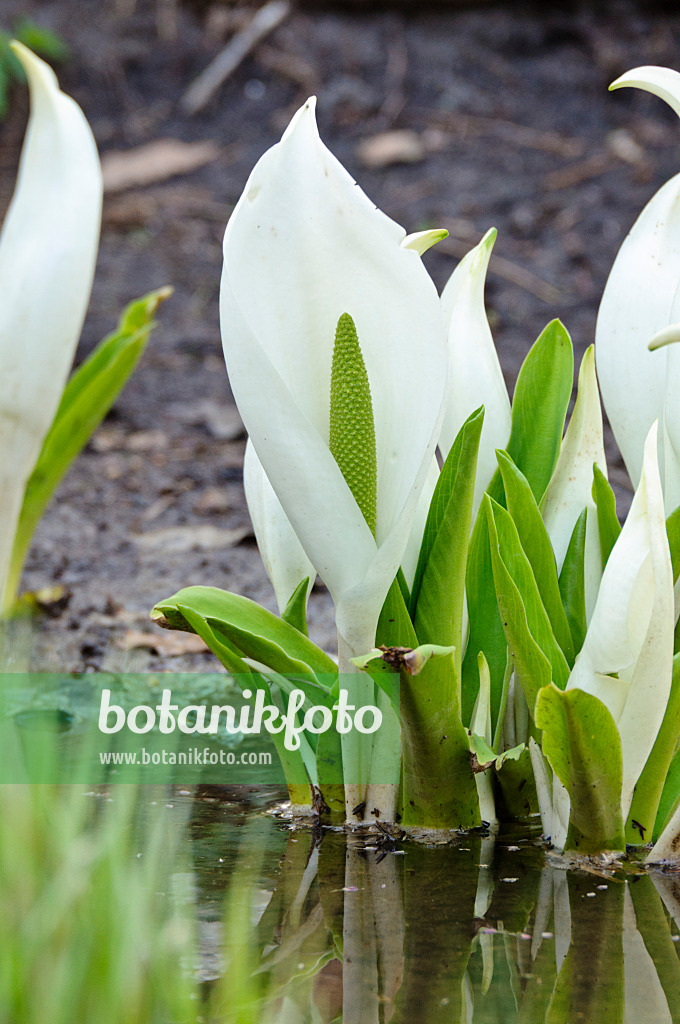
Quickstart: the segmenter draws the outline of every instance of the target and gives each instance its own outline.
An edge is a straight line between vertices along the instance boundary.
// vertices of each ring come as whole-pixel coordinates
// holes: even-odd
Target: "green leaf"
[[[507,453],[526,478],[539,505],[548,486],[558,459],[567,411],[573,383],[573,350],[569,334],[558,319],[548,324],[528,354],[520,371],[513,399],[511,435],[507,447]]]
[[[551,684],[540,691],[536,706],[536,726],[543,731],[542,749],[555,773],[569,793],[571,803],[569,829],[566,848],[588,855],[626,849],[621,809],[622,767],[621,746],[617,727],[608,709],[599,699],[579,689],[561,690]]]
[[[667,517],[666,525],[671,555],[674,583],[676,583],[680,574],[680,505]]]
[[[583,645],[587,629],[585,598],[585,554],[587,515],[585,508],[576,522],[569,543],[559,578],[559,590],[571,633],[575,656],[579,653]]]
[[[653,834],[655,838],[659,836],[670,821],[680,802],[680,750],[676,750],[672,758],[666,776],[657,812]]]
[[[171,289],[163,288],[131,303],[123,312],[117,329],[103,341],[75,372],[67,383],[53,423],[45,439],[39,458],[28,482],[15,538],[7,590],[10,605],[18,589],[22,567],[36,527],[56,489],[72,463],[106,415],[136,367],[155,324],[154,315],[160,303],[171,294]]]
[[[411,614],[417,635],[422,642],[456,646],[455,666],[459,703],[463,619],[465,595],[465,580],[478,452],[484,414],[481,407],[469,417],[460,429],[440,474],[429,509],[411,595]]]
[[[291,596],[281,616],[284,621],[291,625],[304,635],[308,637],[307,618],[307,600],[309,584],[309,576],[299,584]]]
[[[186,608],[198,612],[214,632],[243,654],[285,675],[299,676],[316,681],[330,690],[337,677],[337,666],[332,659],[293,626],[249,599],[216,588],[196,586],[182,589],[172,597],[156,605],[151,614],[156,621],[164,619],[171,628],[187,630]]]
[[[404,591],[400,584],[399,573],[396,579],[392,582],[381,611],[376,632],[376,645],[389,647],[394,646],[401,646],[415,648],[419,644],[407,607]]]
[[[680,796],[680,779],[674,761],[674,755],[680,736],[680,654],[676,654],[673,660],[673,671],[670,694],[663,720],[650,755],[636,784],[626,827],[626,840],[628,844],[642,845],[657,837],[674,810]],[[662,827],[657,830],[660,816]]]
[[[566,415],[573,382],[573,350],[569,336],[560,321],[552,321],[541,334],[529,352],[520,371],[513,399],[511,433],[507,448],[508,455],[527,480],[539,506],[554,471],[559,453]],[[469,614],[470,632],[462,670],[462,701],[463,721],[469,722],[479,685],[477,657],[481,650],[488,661],[491,678],[492,722],[494,729],[497,722],[507,658],[507,646],[497,606],[490,553],[487,516],[478,514],[470,543],[466,579],[466,592]],[[498,470],[486,492],[500,504],[504,504],[503,484]]]
[[[516,527],[508,511],[487,496],[485,500],[485,508],[489,524],[490,545],[498,607],[516,673],[521,683],[530,713],[533,718],[536,699],[539,690],[553,681],[561,690],[565,687],[569,676],[569,666],[555,638],[529,562],[520,542]]]
[[[61,37],[49,29],[28,18],[22,18],[14,23],[14,34],[15,38],[36,53],[51,62],[61,62],[70,58],[70,52],[68,46]]]
[[[506,506],[516,527],[520,543],[530,564],[545,609],[548,615],[553,633],[562,650],[569,665],[573,667],[574,653],[570,628],[562,601],[554,552],[537,503],[525,477],[505,452],[498,450],[497,456],[506,496]]]
[[[612,549],[621,531],[621,527],[616,512],[616,499],[612,488],[607,479],[596,464],[593,467],[594,476],[592,494],[597,510],[598,528],[603,569],[605,567]]]
[[[258,673],[253,671],[234,648],[221,637],[217,635],[203,616],[192,608],[185,606],[181,612],[185,630],[193,632],[202,638],[206,644],[230,673],[241,690],[249,689],[253,694],[259,689],[264,689],[268,703],[272,702],[270,684]],[[272,739],[283,770],[292,803],[304,804],[309,802],[309,780],[301,749],[289,751],[285,746],[282,733],[273,733]]]

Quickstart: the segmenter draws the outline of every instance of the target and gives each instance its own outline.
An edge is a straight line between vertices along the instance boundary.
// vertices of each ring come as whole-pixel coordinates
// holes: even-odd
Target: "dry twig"
[[[291,8],[290,0],[268,0],[241,31],[236,34],[187,90],[180,103],[181,109],[186,113],[192,115],[204,108],[229,75],[235,70],[258,43],[273,30],[289,15]]]

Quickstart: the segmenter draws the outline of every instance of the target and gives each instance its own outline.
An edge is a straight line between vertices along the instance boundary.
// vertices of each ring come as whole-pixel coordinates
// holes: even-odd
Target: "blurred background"
[[[297,107],[315,92],[322,137],[379,207],[411,231],[443,225],[451,235],[425,258],[438,287],[491,225],[500,231],[486,287],[489,315],[509,388],[531,343],[549,320],[559,316],[572,334],[578,358],[592,341],[599,298],[618,248],[645,203],[680,167],[680,124],[662,101],[630,89],[608,95],[607,85],[625,70],[646,63],[680,68],[680,16],[676,5],[618,0],[561,5],[550,3],[384,0],[232,2],[215,0],[2,0],[0,31],[21,36],[52,60],[63,88],[77,99],[92,125],[104,163],[106,194],[98,271],[79,358],[113,327],[123,304],[153,287],[175,285],[139,371],[68,477],[38,530],[25,581],[29,587],[61,584],[73,594],[59,621],[47,621],[35,657],[52,667],[208,667],[207,656],[196,652],[194,637],[155,635],[146,623],[150,606],[185,585],[201,583],[230,588],[273,607],[273,599],[250,530],[242,489],[243,432],[230,396],[221,353],[217,309],[223,228],[256,159],[277,140]],[[14,79],[5,41],[0,40],[0,215],[10,200],[28,109],[26,87]],[[321,589],[313,597],[312,630],[332,646],[328,599]],[[610,471],[622,513],[631,501],[624,469],[610,442]]]

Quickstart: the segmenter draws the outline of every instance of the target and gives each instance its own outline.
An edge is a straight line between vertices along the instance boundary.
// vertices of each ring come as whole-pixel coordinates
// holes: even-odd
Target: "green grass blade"
[[[16,596],[24,561],[36,527],[56,489],[74,460],[101,422],[133,372],[143,352],[154,324],[154,315],[161,301],[171,293],[164,287],[130,304],[123,313],[116,331],[103,340],[68,381],[53,423],[46,437],[37,463],[29,479],[15,539],[7,588],[8,604]]]

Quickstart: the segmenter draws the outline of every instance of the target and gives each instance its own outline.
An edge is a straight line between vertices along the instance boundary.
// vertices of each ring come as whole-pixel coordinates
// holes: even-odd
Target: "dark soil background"
[[[562,7],[511,4],[460,9],[453,3],[336,7],[321,1],[296,10],[251,53],[197,116],[183,115],[179,101],[192,81],[251,16],[253,5],[157,0],[2,0],[0,27],[9,29],[16,17],[26,15],[58,32],[71,48],[72,60],[58,68],[61,85],[80,102],[93,128],[103,156],[165,138],[217,145],[215,157],[193,172],[107,194],[99,264],[79,359],[112,327],[123,304],[147,290],[169,283],[175,287],[137,374],[64,483],[38,531],[24,580],[29,589],[59,583],[73,591],[70,605],[57,620],[47,619],[38,644],[40,664],[57,668],[213,668],[210,656],[162,649],[176,634],[161,634],[160,647],[134,633],[153,633],[147,617],[153,603],[187,584],[204,583],[232,589],[273,607],[273,596],[251,537],[240,477],[244,444],[222,361],[217,308],[223,228],[256,159],[277,140],[296,108],[313,92],[319,96],[318,117],[323,138],[378,205],[409,230],[446,225],[451,237],[425,258],[440,287],[459,259],[494,224],[500,231],[486,289],[490,318],[508,383],[511,387],[527,349],[548,320],[559,315],[571,333],[579,356],[592,341],[599,298],[617,250],[644,204],[661,184],[680,169],[680,124],[664,103],[633,89],[608,95],[607,85],[626,69],[647,63],[680,67],[680,11],[627,1]],[[25,90],[18,88],[0,135],[0,211],[9,202],[27,111]],[[313,595],[311,617],[317,638],[333,645],[329,598],[321,589]],[[610,444],[611,473],[624,511],[630,498],[622,465]],[[409,134],[390,137],[391,155],[378,135],[399,130]]]

